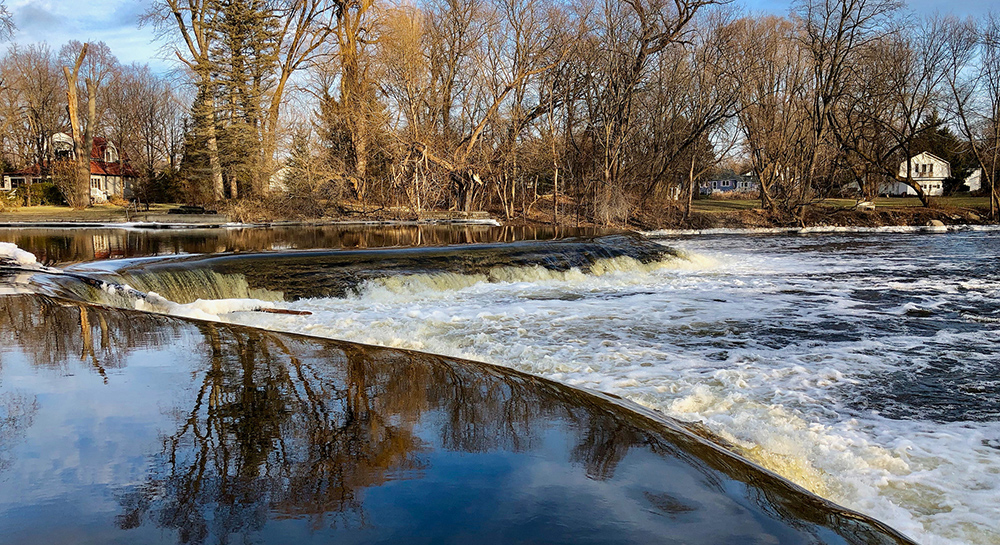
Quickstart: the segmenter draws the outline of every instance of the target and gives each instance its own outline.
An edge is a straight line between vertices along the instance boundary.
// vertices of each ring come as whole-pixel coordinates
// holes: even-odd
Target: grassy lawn
[[[701,199],[693,201],[692,206],[695,211],[703,213],[713,213],[735,211],[760,208],[760,201],[756,199],[748,200],[723,200]],[[972,209],[979,208],[989,208],[989,197],[954,196],[952,197],[932,197],[932,203],[943,207]],[[902,197],[900,198],[880,198],[875,201],[876,207],[890,209],[897,208],[922,207],[921,202],[915,197]],[[820,204],[834,208],[854,208],[858,202],[854,199],[827,199]]]
[[[936,197],[931,198],[932,205],[953,208],[989,208],[989,197],[973,197],[966,195],[964,196]],[[875,201],[876,208],[897,208],[920,207],[923,206],[917,197],[894,197],[892,198],[880,198]],[[857,202],[853,199],[829,199],[823,203],[828,206],[844,208],[853,208]]]
[[[726,212],[753,209],[760,207],[760,200],[756,199],[752,200],[738,200],[734,199],[730,200],[699,199],[692,201],[692,207],[694,211],[704,213]]]
[[[7,222],[52,222],[63,221],[86,222],[104,222],[125,221],[126,213],[124,208],[109,204],[97,205],[81,210],[76,210],[63,206],[40,206],[22,207],[0,212],[0,223]],[[151,204],[149,214],[160,213],[165,214],[169,209],[178,206],[174,204]]]

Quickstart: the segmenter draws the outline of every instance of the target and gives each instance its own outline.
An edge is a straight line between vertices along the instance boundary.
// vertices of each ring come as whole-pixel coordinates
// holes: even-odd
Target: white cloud
[[[164,72],[172,66],[159,55],[159,44],[154,42],[154,34],[150,28],[139,29],[139,17],[148,8],[149,0],[18,0],[7,3],[17,27],[12,42],[20,44],[47,42],[55,52],[64,44],[72,40],[87,41],[104,41],[121,62],[127,64],[134,62],[149,64],[155,71]]]

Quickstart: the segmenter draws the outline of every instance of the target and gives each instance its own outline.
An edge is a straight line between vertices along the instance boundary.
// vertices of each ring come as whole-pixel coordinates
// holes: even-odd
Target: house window
[[[929,164],[928,167],[928,171],[929,175],[933,176],[933,174],[934,168],[933,170],[934,165],[933,164]]]
[[[718,187],[718,181],[713,181],[712,184],[713,189],[717,189]]]
[[[10,189],[15,189],[25,185],[25,178],[10,178]]]
[[[91,180],[90,185],[92,189],[100,189],[100,178],[92,177]]]

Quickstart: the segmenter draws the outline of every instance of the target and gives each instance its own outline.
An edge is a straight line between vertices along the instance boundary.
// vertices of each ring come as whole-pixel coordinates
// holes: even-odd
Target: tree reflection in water
[[[9,241],[34,254],[40,262],[52,264],[161,255],[266,251],[284,249],[344,248],[349,249],[432,246],[529,240],[546,240],[571,236],[603,234],[605,230],[542,226],[442,225],[431,224],[384,225],[343,224],[345,225],[255,227],[216,229],[150,229],[139,231],[117,228],[80,228],[58,230],[39,228],[0,228],[0,240]]]
[[[615,399],[583,393],[543,379],[487,365],[416,353],[110,309],[65,304],[38,297],[0,297],[0,354],[16,345],[38,366],[67,366],[77,361],[114,382],[130,351],[170,346],[191,353],[191,362],[177,364],[190,371],[193,386],[177,390],[170,429],[162,430],[159,452],[149,454],[150,467],[143,483],[109,481],[120,509],[113,523],[126,537],[146,527],[168,528],[180,543],[264,541],[297,524],[307,530],[302,539],[324,541],[339,531],[367,541],[421,535],[461,542],[460,535],[481,541],[646,542],[651,541],[905,543],[905,539],[875,522],[842,510],[740,459],[666,420],[624,408]],[[31,424],[31,396],[8,403],[18,420],[13,426],[0,422],[0,445]],[[511,477],[503,469],[517,468],[535,480]],[[401,510],[412,518],[400,521]]]

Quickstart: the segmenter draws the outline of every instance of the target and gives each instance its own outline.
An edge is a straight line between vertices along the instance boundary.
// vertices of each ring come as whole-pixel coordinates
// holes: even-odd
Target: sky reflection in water
[[[621,408],[616,402],[515,372],[434,356],[128,312],[65,304],[34,296],[6,296],[0,303],[0,543],[99,542],[103,543],[326,542],[521,542],[625,543],[683,542],[798,543],[803,542],[894,543],[899,539],[664,423]]]

